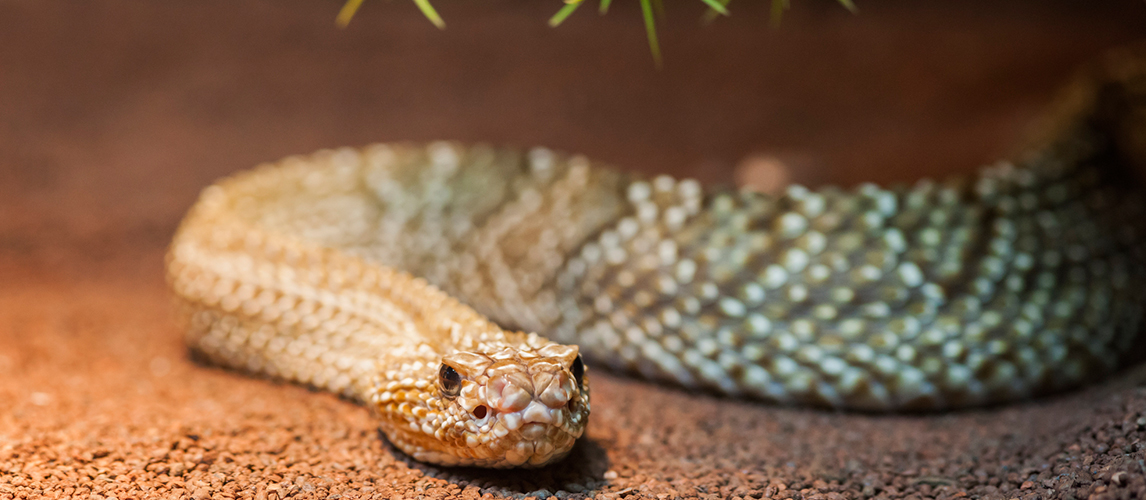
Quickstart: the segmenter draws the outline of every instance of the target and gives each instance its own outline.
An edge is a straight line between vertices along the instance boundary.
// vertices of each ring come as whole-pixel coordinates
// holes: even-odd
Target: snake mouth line
[[[556,431],[575,437],[579,437],[581,433],[572,431],[574,424],[573,417],[566,408],[552,409],[539,405],[535,402],[522,411],[502,413],[492,412],[484,426],[497,438],[503,438],[514,435],[523,440],[537,440]]]
[[[493,410],[488,416],[489,434],[503,444],[505,462],[510,465],[531,467],[544,465],[564,456],[568,453],[576,439],[580,438],[584,431],[584,425],[577,425],[574,415],[570,413],[568,407],[553,409],[536,402],[517,412],[499,413]]]
[[[571,449],[574,442],[580,436],[569,432],[567,429],[548,424],[536,423],[524,424],[513,436],[512,445],[505,448],[504,457],[507,463],[516,466],[542,466],[566,455]]]

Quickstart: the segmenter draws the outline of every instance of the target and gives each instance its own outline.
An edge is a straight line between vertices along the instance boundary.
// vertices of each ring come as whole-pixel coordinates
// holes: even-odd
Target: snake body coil
[[[1068,98],[1053,137],[1018,164],[1000,163],[967,180],[894,189],[863,185],[851,190],[790,188],[780,197],[744,192],[707,192],[694,181],[631,176],[538,148],[527,153],[439,142],[427,146],[381,145],[294,157],[229,178],[206,190],[181,226],[168,256],[169,281],[180,301],[192,348],[218,363],[333,390],[376,408],[390,441],[417,459],[450,465],[539,466],[565,455],[588,421],[589,391],[579,353],[613,367],[680,384],[771,401],[871,410],[963,407],[1020,398],[1073,386],[1114,369],[1137,336],[1143,313],[1142,203],[1125,182],[1126,167],[1142,157],[1143,70],[1135,57],[1114,56]]]

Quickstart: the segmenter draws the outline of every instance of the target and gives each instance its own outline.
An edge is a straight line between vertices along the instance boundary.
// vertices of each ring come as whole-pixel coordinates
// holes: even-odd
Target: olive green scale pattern
[[[1115,369],[1137,334],[1142,316],[1144,271],[1138,251],[1143,210],[1138,197],[1105,183],[1097,165],[1065,163],[1061,151],[1039,156],[1018,167],[1004,163],[984,170],[978,178],[944,184],[924,181],[910,188],[888,190],[865,184],[852,190],[791,188],[779,198],[748,192],[701,195],[695,186],[663,177],[629,186],[628,196],[636,209],[582,248],[557,280],[565,300],[563,320],[548,334],[557,342],[577,342],[594,359],[656,379],[770,401],[873,410],[950,408],[1009,400],[1074,386]]]

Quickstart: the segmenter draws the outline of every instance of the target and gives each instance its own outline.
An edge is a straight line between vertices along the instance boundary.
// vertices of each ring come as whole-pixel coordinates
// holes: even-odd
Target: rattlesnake
[[[1000,163],[969,179],[894,189],[863,185],[853,189],[789,187],[781,196],[705,189],[694,181],[632,175],[540,148],[526,152],[451,143],[377,145],[294,157],[228,178],[205,190],[182,224],[168,254],[168,274],[192,348],[213,362],[337,392],[376,408],[389,441],[416,459],[442,464],[499,467],[543,465],[564,456],[585,429],[591,404],[580,353],[595,362],[681,385],[770,401],[869,410],[939,409],[999,402],[1071,387],[1115,369],[1139,330],[1144,305],[1143,206],[1127,175],[1144,157],[1144,74],[1140,50],[1113,54],[1066,94],[1044,141],[1015,164]]]

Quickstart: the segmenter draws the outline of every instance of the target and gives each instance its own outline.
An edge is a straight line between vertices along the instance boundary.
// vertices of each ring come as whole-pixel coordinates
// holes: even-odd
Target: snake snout
[[[554,410],[536,401],[530,403],[522,413],[522,418],[525,423],[534,423],[555,424]]]
[[[510,431],[532,429],[534,433],[543,432],[538,429],[563,424],[566,419],[564,414],[572,397],[572,382],[569,376],[561,373],[541,375],[522,372],[501,373],[492,379],[488,387],[486,403],[489,407],[496,411],[498,420]]]
[[[534,375],[533,380],[536,398],[550,408],[555,409],[559,409],[565,406],[570,400],[575,390],[574,383],[571,376],[563,372],[551,373],[553,372],[545,372],[543,373]]]
[[[517,372],[500,375],[490,382],[488,391],[487,404],[500,413],[511,413],[523,410],[533,399],[533,385],[529,377],[522,373]]]

